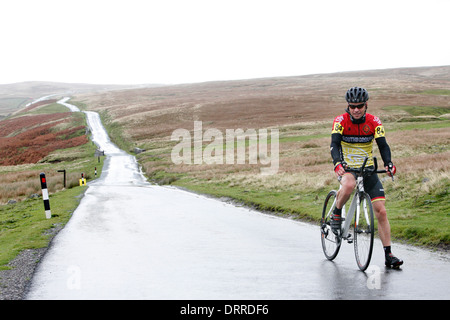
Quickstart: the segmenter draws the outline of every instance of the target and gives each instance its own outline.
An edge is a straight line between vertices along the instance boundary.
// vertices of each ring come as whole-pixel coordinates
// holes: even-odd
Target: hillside
[[[339,186],[333,174],[329,149],[331,125],[334,117],[343,113],[346,106],[344,95],[348,88],[356,85],[366,87],[371,95],[368,112],[380,117],[384,124],[398,171],[396,182],[385,181],[393,235],[398,238],[430,245],[448,246],[450,242],[450,227],[446,214],[450,211],[448,190],[450,185],[450,66],[434,67],[390,69],[315,75],[203,83],[79,95],[75,99],[80,107],[100,112],[113,140],[127,151],[137,147],[147,150],[137,156],[147,176],[155,182],[165,184],[169,183],[196,191],[234,199],[261,209],[291,216],[317,220],[326,191]],[[246,145],[246,163],[219,164],[175,164],[171,155],[178,141],[171,141],[171,135],[178,129],[187,129],[193,138],[194,121],[202,121],[201,133],[211,128],[225,136],[226,129],[265,129],[275,128],[279,130],[279,167],[276,175],[264,176],[259,174],[261,167],[267,166],[259,156],[254,165],[249,158],[249,141]],[[209,152],[225,152],[225,148],[212,151],[208,141],[203,141],[203,149]]]
[[[449,106],[448,95],[431,94],[422,94],[426,91],[450,88],[450,66],[444,67],[414,68],[323,74],[293,77],[258,79],[190,84],[114,92],[91,95],[78,95],[77,99],[87,104],[90,109],[98,111],[107,110],[114,121],[123,124],[133,141],[144,142],[148,139],[167,136],[175,129],[192,126],[192,120],[199,119],[218,129],[240,127],[244,128],[278,126],[332,118],[346,107],[343,97],[348,88],[355,85],[363,86],[371,90],[370,111],[376,113],[383,112],[382,108],[394,105],[437,106]]]
[[[141,87],[151,87],[157,85],[105,85],[75,83],[61,83],[37,81],[30,81],[28,82],[24,82],[8,84],[0,84],[0,119],[24,107],[29,103],[43,96],[59,94],[64,95],[69,95],[90,92],[100,92],[108,90],[117,90]]]
[[[0,205],[12,200],[18,201],[26,199],[33,194],[40,194],[39,174],[44,171],[47,175],[48,187],[51,194],[64,188],[63,179],[58,170],[67,169],[67,187],[70,188],[77,185],[81,172],[86,172],[87,176],[92,176],[93,169],[97,164],[93,156],[96,147],[89,143],[86,128],[85,114],[69,112],[67,108],[55,103],[52,99],[32,105],[16,115],[0,121],[0,177],[2,182],[0,186]]]

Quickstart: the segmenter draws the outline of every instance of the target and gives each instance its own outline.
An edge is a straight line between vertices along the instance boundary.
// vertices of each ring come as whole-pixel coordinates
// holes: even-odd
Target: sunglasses
[[[361,103],[363,104],[355,105],[349,105],[347,106],[351,109],[359,108],[357,109],[362,109],[365,105],[365,103]]]

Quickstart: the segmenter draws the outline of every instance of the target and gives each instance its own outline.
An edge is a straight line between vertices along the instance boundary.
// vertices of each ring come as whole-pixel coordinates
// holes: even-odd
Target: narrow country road
[[[83,199],[65,228],[56,236],[34,275],[27,299],[253,299],[450,299],[450,261],[448,255],[397,244],[393,245],[394,253],[404,259],[405,264],[401,270],[385,269],[381,242],[376,242],[371,266],[366,273],[359,271],[354,258],[352,245],[344,244],[334,263],[326,260],[322,252],[318,226],[276,217],[171,187],[162,187],[149,184],[140,172],[135,158],[122,151],[110,142],[97,113],[85,111],[93,136],[93,140],[107,155],[102,176],[90,184]],[[68,105],[67,100],[59,102]]]

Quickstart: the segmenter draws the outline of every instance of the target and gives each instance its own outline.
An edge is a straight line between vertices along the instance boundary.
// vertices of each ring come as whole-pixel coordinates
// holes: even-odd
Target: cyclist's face
[[[349,103],[349,107],[350,113],[354,119],[359,119],[364,115],[367,108],[367,101],[362,108],[354,107],[353,109],[352,106],[361,106],[361,103]]]

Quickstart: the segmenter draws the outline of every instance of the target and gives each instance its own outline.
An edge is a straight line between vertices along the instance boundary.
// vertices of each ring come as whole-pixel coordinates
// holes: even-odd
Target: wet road
[[[327,261],[322,253],[319,228],[314,225],[268,215],[203,196],[173,188],[150,185],[141,174],[135,159],[111,144],[96,113],[86,112],[95,142],[104,150],[107,156],[101,178],[90,184],[83,199],[66,226],[56,237],[33,277],[27,299],[291,299],[450,299],[450,257],[407,246],[393,244],[394,253],[406,261],[401,270],[385,269],[381,242],[376,242],[372,263],[366,273],[359,271],[354,258],[352,245],[344,244],[335,262]]]

